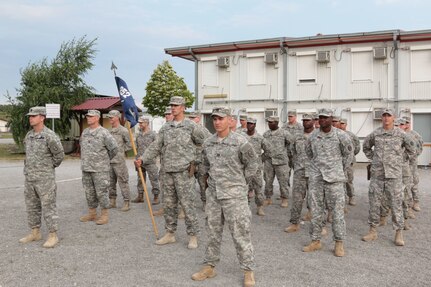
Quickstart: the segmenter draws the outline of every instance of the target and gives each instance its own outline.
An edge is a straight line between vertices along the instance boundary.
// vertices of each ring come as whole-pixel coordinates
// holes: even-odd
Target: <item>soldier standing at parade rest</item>
[[[116,189],[117,181],[119,185],[122,193],[124,203],[121,211],[129,211],[130,207],[129,202],[130,202],[130,198],[129,175],[125,157],[125,152],[131,150],[131,146],[129,134],[127,128],[121,126],[120,121],[121,113],[117,110],[111,110],[108,114],[112,128],[110,132],[116,141],[118,147],[118,151],[115,157],[111,159],[110,164],[110,183],[109,192],[110,204],[110,208],[116,208],[116,200],[117,194]]]
[[[253,246],[251,240],[251,212],[248,204],[247,193],[247,185],[255,175],[258,168],[258,161],[252,145],[242,136],[230,130],[231,113],[229,108],[214,108],[212,112],[213,123],[216,133],[205,141],[203,153],[203,164],[208,172],[207,207],[206,206],[208,243],[205,254],[204,265],[200,271],[192,275],[193,280],[201,281],[216,276],[215,267],[220,260],[220,253],[224,221],[226,222],[231,233],[235,246],[241,269],[244,270],[244,286],[254,286],[255,282],[253,270],[255,266]]]
[[[331,109],[320,109],[319,114],[320,130],[313,133],[307,140],[305,146],[305,150],[310,161],[309,178],[309,203],[312,216],[310,233],[312,242],[303,248],[303,252],[310,252],[321,249],[321,243],[320,243],[322,228],[324,224],[325,206],[327,205],[328,209],[333,211],[333,217],[332,228],[335,245],[334,255],[338,257],[345,256],[343,242],[346,236],[346,228],[344,216],[345,196],[345,187],[346,177],[344,171],[346,167],[351,164],[353,153],[353,148],[350,139],[347,134],[331,125],[333,113]]]
[[[110,182],[110,160],[115,157],[118,151],[118,147],[115,140],[108,130],[99,125],[100,113],[98,110],[88,110],[86,116],[87,122],[89,127],[84,130],[80,138],[82,181],[88,206],[88,213],[80,218],[81,222],[95,221],[99,225],[107,224],[109,219],[108,213],[109,205],[108,189]],[[101,210],[101,216],[97,219],[97,208],[100,204]]]
[[[155,141],[157,136],[155,132],[150,129],[150,123],[149,118],[142,116],[138,119],[139,127],[139,131],[136,137],[136,142],[137,152],[136,159],[142,156],[151,143]],[[152,192],[154,196],[153,205],[159,204],[159,170],[155,161],[152,162],[152,163],[145,166],[141,166],[142,172],[145,180],[147,172],[152,188]],[[133,203],[140,203],[145,201],[143,196],[144,190],[138,172],[138,178],[137,185],[138,195],[136,199],[132,200]]]
[[[202,145],[205,137],[201,127],[189,119],[185,117],[184,113],[185,109],[185,101],[183,97],[175,96],[170,99],[170,104],[174,118],[173,120],[164,124],[160,130],[156,141],[151,144],[142,157],[135,161],[135,166],[139,168],[143,162],[144,165],[151,163],[159,154],[161,159],[161,163],[163,170],[163,175],[164,199],[163,197],[165,225],[166,233],[162,238],[156,241],[156,245],[163,245],[176,242],[175,233],[177,228],[178,210],[179,203],[185,212],[185,220],[187,228],[187,233],[190,237],[188,247],[190,249],[194,249],[198,247],[197,236],[199,229],[194,200],[195,200],[195,194],[191,188],[195,166],[196,154],[196,145]]]
[[[24,145],[26,154],[24,164],[25,186],[24,193],[28,219],[28,224],[31,229],[31,233],[18,241],[24,243],[41,240],[42,238],[40,231],[41,223],[41,216],[43,216],[49,231],[48,239],[42,246],[46,248],[53,248],[59,241],[57,236],[58,224],[58,219],[56,203],[56,191],[57,187],[55,181],[55,168],[59,166],[64,158],[64,152],[59,137],[51,130],[44,125],[44,121],[46,117],[46,111],[45,107],[34,107],[29,110],[28,116],[30,125],[33,129],[28,132],[24,139]]]
[[[370,227],[369,232],[361,239],[366,242],[378,239],[376,227],[379,225],[379,219],[381,200],[385,195],[392,212],[392,217],[393,227],[396,231],[395,238],[395,245],[400,246],[404,246],[404,242],[402,234],[404,227],[404,219],[402,207],[403,197],[402,190],[403,186],[402,179],[402,170],[404,151],[409,156],[415,156],[416,150],[414,140],[407,134],[398,128],[394,127],[394,111],[391,109],[385,109],[382,113],[382,126],[374,131],[366,137],[363,143],[363,151],[367,158],[371,160],[371,179],[368,193],[370,206],[369,211],[368,223]]]

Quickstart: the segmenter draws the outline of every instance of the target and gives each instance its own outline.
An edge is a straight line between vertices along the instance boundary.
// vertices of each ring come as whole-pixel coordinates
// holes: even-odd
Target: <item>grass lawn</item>
[[[7,132],[1,132],[0,134],[0,138],[12,138],[12,134]]]
[[[0,144],[0,161],[1,159],[6,160],[13,160],[15,159],[20,160],[25,158],[25,155],[22,150],[21,152],[19,149],[15,144]]]

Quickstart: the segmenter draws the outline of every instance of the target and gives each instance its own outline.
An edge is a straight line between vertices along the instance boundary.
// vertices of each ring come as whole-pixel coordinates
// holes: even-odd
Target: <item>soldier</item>
[[[165,121],[168,122],[172,121],[174,117],[173,118],[171,107],[167,107],[165,110],[165,114],[164,112],[165,117]]]
[[[273,182],[276,175],[279,183],[281,197],[282,201],[280,206],[287,209],[288,205],[289,187],[288,189],[289,173],[290,168],[289,164],[291,160],[290,145],[292,141],[292,135],[284,129],[280,129],[278,125],[279,123],[279,116],[271,116],[267,118],[268,125],[270,130],[266,131],[262,136],[267,140],[271,147],[271,151],[269,157],[264,153],[264,170],[266,205],[272,204],[273,186]]]
[[[285,129],[292,135],[298,131],[303,131],[303,125],[302,127],[301,123],[297,122],[297,114],[296,110],[292,110],[288,111],[288,122],[282,127]]]
[[[384,195],[387,197],[389,205],[392,211],[392,217],[393,227],[396,231],[395,240],[395,245],[400,246],[404,246],[402,231],[404,227],[404,221],[402,209],[402,203],[403,199],[402,190],[402,168],[404,152],[402,147],[409,156],[415,154],[415,144],[413,139],[400,129],[394,127],[394,113],[392,109],[384,109],[382,115],[382,127],[378,128],[365,138],[363,145],[364,154],[371,160],[371,179],[369,187],[369,203],[370,205],[368,223],[370,227],[369,232],[361,240],[369,242],[378,238],[376,228],[379,222],[379,213],[382,199]]]
[[[257,157],[252,146],[243,136],[230,131],[229,127],[231,111],[227,108],[214,108],[212,114],[214,126],[216,133],[204,142],[203,162],[208,173],[207,206],[206,210],[207,222],[208,243],[205,254],[204,265],[200,271],[192,275],[193,280],[201,281],[216,276],[215,267],[220,260],[220,253],[224,221],[228,226],[234,242],[241,269],[244,270],[244,286],[254,286],[255,282],[253,270],[255,266],[253,246],[251,240],[251,214],[247,198],[247,185],[255,175],[258,168]]]
[[[263,208],[264,202],[264,196],[262,192],[263,161],[262,160],[262,150],[264,151],[266,156],[270,157],[271,150],[270,146],[266,139],[256,131],[256,125],[257,119],[249,117],[247,120],[247,132],[242,133],[252,145],[256,154],[258,157],[259,167],[254,177],[253,181],[249,183],[248,193],[249,195],[249,201],[254,195],[257,208],[257,215],[261,216],[265,215]]]
[[[116,200],[117,194],[116,187],[118,181],[123,198],[123,206],[120,211],[130,211],[130,204],[129,206],[130,199],[129,175],[124,153],[132,149],[128,130],[120,124],[121,113],[117,110],[111,110],[108,114],[112,128],[110,132],[117,144],[118,151],[115,157],[110,160],[110,185],[109,190],[110,208],[116,208]]]
[[[360,149],[360,142],[358,137],[352,132],[347,130],[347,119],[342,118],[344,119],[340,119],[340,129],[347,133],[349,136],[352,142],[354,148],[353,153],[354,153],[353,158],[352,164],[346,168],[347,179],[346,186],[346,191],[348,199],[348,204],[352,206],[356,205],[354,186],[353,184],[354,174],[353,165],[356,161],[356,160],[355,156],[359,153]]]
[[[291,144],[291,149],[294,169],[293,182],[292,198],[291,217],[290,221],[291,225],[285,229],[285,232],[290,233],[298,231],[300,228],[300,219],[303,203],[307,195],[309,172],[309,160],[305,152],[305,143],[306,141],[314,130],[314,122],[313,115],[309,114],[304,114],[302,118],[303,126],[304,127],[303,132],[296,132],[293,136],[293,140]]]
[[[344,185],[346,181],[346,177],[344,172],[345,168],[351,164],[353,148],[349,136],[339,129],[332,127],[333,114],[332,110],[323,108],[319,112],[320,130],[313,133],[307,140],[305,144],[305,150],[310,161],[309,188],[309,202],[312,216],[310,233],[312,242],[303,248],[303,252],[310,252],[321,249],[321,245],[320,241],[322,228],[324,224],[325,210],[325,201],[329,210],[332,210],[333,214],[332,230],[335,243],[334,255],[338,257],[344,256],[343,240],[345,240],[346,234],[346,227],[344,217],[345,193]]]
[[[230,130],[234,132],[238,132],[237,129],[238,117],[236,115],[232,115],[230,119]]]
[[[165,224],[166,234],[160,239],[156,241],[156,245],[163,245],[176,242],[175,233],[177,227],[177,212],[179,203],[184,210],[187,229],[187,233],[190,237],[188,247],[190,249],[194,249],[198,247],[197,236],[199,229],[194,202],[195,194],[191,191],[192,179],[194,172],[196,156],[196,145],[202,145],[205,137],[201,127],[189,119],[185,117],[184,113],[185,109],[185,101],[183,97],[175,96],[170,99],[170,104],[174,118],[173,121],[165,123],[160,130],[156,141],[151,144],[142,157],[135,161],[135,164],[138,168],[142,163],[146,164],[150,163],[160,154],[163,173],[164,200],[163,198]]]
[[[44,125],[44,121],[46,117],[46,108],[41,106],[31,108],[27,114],[32,130],[28,132],[24,139],[24,144],[26,155],[24,163],[25,187],[24,193],[28,219],[28,224],[31,229],[31,233],[18,241],[21,243],[28,243],[32,241],[37,241],[42,239],[40,231],[42,213],[49,232],[47,241],[42,246],[46,248],[53,248],[59,241],[57,236],[58,224],[58,219],[56,203],[56,191],[57,187],[55,181],[55,168],[59,166],[64,158],[64,152],[59,137],[51,130]]]
[[[340,118],[339,116],[335,116],[334,114],[332,121],[332,126],[336,128],[340,129]]]
[[[101,113],[97,110],[88,110],[86,116],[88,127],[83,132],[80,139],[82,180],[88,206],[88,213],[80,218],[81,222],[95,221],[99,225],[107,224],[109,219],[108,213],[109,203],[108,190],[110,182],[110,160],[114,158],[118,151],[118,147],[114,138],[107,129],[103,128],[99,123]],[[97,220],[97,208],[100,204],[101,210],[101,215]]]
[[[315,113],[313,114],[314,118],[314,125],[315,129],[319,129],[320,128],[319,119],[318,113]]]
[[[248,119],[247,114],[240,114],[239,116],[240,126],[237,128],[238,132],[242,133],[243,132],[247,132],[247,122],[248,124],[247,119]]]
[[[137,152],[136,159],[142,156],[151,143],[155,141],[157,136],[155,132],[150,129],[150,125],[149,118],[142,116],[138,119],[139,127],[139,131],[136,137],[136,142]],[[147,172],[152,188],[152,192],[154,196],[153,205],[159,204],[159,170],[157,166],[156,161],[155,161],[145,166],[141,166],[142,173],[145,180]],[[138,197],[131,201],[134,203],[140,203],[145,201],[143,196],[144,190],[138,172],[138,179],[137,183]]]

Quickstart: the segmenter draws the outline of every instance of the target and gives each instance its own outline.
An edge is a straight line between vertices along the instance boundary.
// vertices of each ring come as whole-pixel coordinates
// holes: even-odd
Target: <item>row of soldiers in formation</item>
[[[215,267],[220,259],[220,248],[224,222],[228,225],[237,250],[240,266],[244,271],[244,286],[254,286],[254,252],[250,234],[251,214],[249,203],[254,196],[258,215],[264,216],[264,206],[272,204],[273,182],[276,175],[280,187],[281,207],[288,207],[289,188],[292,190],[291,224],[284,230],[289,233],[298,231],[304,201],[309,211],[311,243],[302,249],[306,252],[322,249],[320,240],[327,221],[332,222],[335,256],[344,256],[343,241],[346,237],[345,204],[356,205],[353,184],[353,169],[354,157],[360,150],[359,138],[345,129],[348,121],[335,117],[331,109],[320,109],[317,114],[305,114],[302,118],[302,125],[296,122],[296,111],[288,112],[288,123],[280,128],[278,116],[267,117],[268,129],[262,136],[256,130],[256,119],[240,115],[241,126],[237,129],[237,120],[228,107],[214,108],[211,115],[216,133],[212,134],[199,123],[200,115],[193,113],[187,119],[185,115],[185,100],[181,97],[172,97],[166,114],[166,122],[157,134],[150,130],[149,118],[139,118],[139,132],[136,137],[138,152],[134,165],[149,175],[154,197],[153,205],[163,201],[163,208],[155,212],[156,216],[164,214],[166,234],[155,243],[161,245],[174,243],[179,212],[183,211],[189,240],[188,249],[197,248],[199,229],[194,200],[195,178],[197,179],[206,216],[208,243],[205,254],[204,265],[200,271],[192,275],[192,280],[203,280],[216,276]],[[413,215],[411,208],[419,212],[417,185],[417,159],[422,147],[421,137],[409,128],[409,119],[401,119],[397,129],[393,110],[385,109],[382,118],[382,125],[364,140],[363,151],[371,161],[371,180],[369,190],[369,232],[361,239],[368,241],[377,239],[376,226],[384,224],[390,208],[394,228],[396,232],[395,245],[404,245],[402,230],[408,228],[404,220]],[[112,127],[111,132],[99,125],[100,111],[90,109],[86,115],[88,126],[83,132],[80,138],[82,179],[89,211],[79,219],[83,222],[94,221],[98,224],[108,224],[108,209],[116,206],[116,186],[118,181],[124,202],[121,210],[128,212],[130,199],[129,177],[124,154],[131,146],[128,130],[120,125],[121,112],[113,110],[108,113]],[[39,240],[42,212],[50,234],[43,247],[54,247],[58,242],[58,219],[55,200],[56,190],[54,169],[63,161],[64,153],[58,137],[44,125],[45,107],[33,107],[28,114],[32,129],[25,138],[26,157],[25,166],[25,197],[29,226],[33,231],[19,241],[23,243]],[[138,203],[144,201],[142,184],[138,179],[138,197],[132,201]],[[288,181],[293,168],[293,184],[291,189]],[[263,177],[265,181],[264,193],[262,193]],[[97,215],[99,205],[102,213]],[[160,158],[160,169],[156,163]]]

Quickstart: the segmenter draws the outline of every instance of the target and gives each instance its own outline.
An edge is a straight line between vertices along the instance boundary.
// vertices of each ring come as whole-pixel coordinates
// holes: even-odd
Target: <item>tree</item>
[[[87,98],[92,96],[94,89],[86,84],[83,77],[93,66],[92,60],[94,59],[96,52],[94,48],[97,39],[87,40],[85,36],[77,40],[73,40],[62,44],[59,51],[54,59],[49,62],[47,57],[38,62],[31,63],[24,69],[20,71],[21,77],[20,88],[17,89],[17,97],[13,98],[8,91],[5,95],[12,106],[10,109],[10,120],[9,125],[16,143],[21,145],[24,138],[27,132],[30,128],[26,114],[31,106],[43,106],[48,103],[55,103],[60,104],[61,110],[61,118],[55,120],[55,132],[63,138],[68,135],[71,125],[71,120],[78,115],[71,112],[71,107],[81,103]],[[45,123],[49,128],[51,125],[51,121],[46,120]]]
[[[146,95],[143,100],[142,104],[146,107],[149,114],[153,116],[164,116],[165,110],[169,103],[170,98],[173,96],[181,96],[185,98],[186,103],[186,107],[191,107],[194,101],[194,95],[188,90],[183,78],[178,76],[168,61],[163,61],[163,63],[158,65],[151,76],[150,80],[147,82],[146,91]]]

